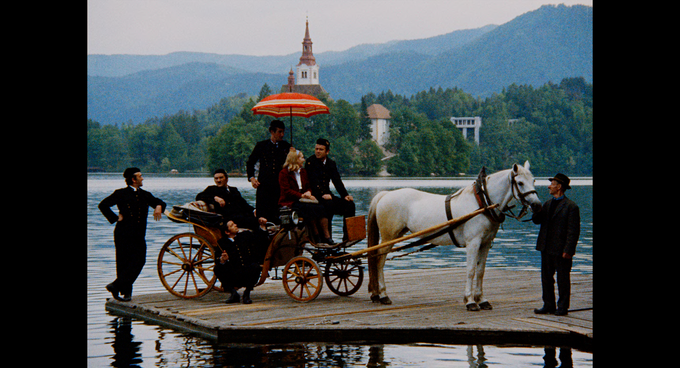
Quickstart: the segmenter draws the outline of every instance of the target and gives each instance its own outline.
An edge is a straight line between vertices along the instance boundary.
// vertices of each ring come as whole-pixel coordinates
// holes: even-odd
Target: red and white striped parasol
[[[318,114],[329,114],[329,108],[321,101],[315,97],[310,95],[299,93],[288,92],[286,93],[275,94],[264,98],[251,109],[254,115],[266,115],[278,118],[286,116],[290,116],[291,128],[291,144],[293,144],[292,117],[297,116],[308,118]]]

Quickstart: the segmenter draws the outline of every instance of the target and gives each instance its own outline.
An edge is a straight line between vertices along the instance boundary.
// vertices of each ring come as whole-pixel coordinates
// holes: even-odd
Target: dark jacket
[[[146,230],[149,207],[154,208],[158,205],[162,205],[162,212],[166,207],[165,202],[153,196],[151,193],[139,188],[136,191],[130,186],[116,190],[112,194],[101,201],[98,207],[102,213],[111,224],[116,223],[116,233],[134,233],[143,237]],[[123,221],[118,222],[118,215],[114,213],[111,209],[113,205],[117,206],[119,214],[123,215]]]
[[[555,198],[553,198],[545,202],[542,208],[539,212],[533,214],[532,219],[533,223],[541,225],[538,236],[536,249],[540,251],[547,251],[549,254],[560,255],[564,253],[574,256],[580,232],[580,211],[577,204],[565,196],[558,203],[551,216],[548,215],[551,205]]]
[[[330,190],[330,182],[332,182],[335,188],[342,198],[346,197],[348,193],[342,181],[335,162],[327,157],[325,164],[313,155],[306,160],[305,167],[311,187],[312,195],[319,199],[325,194],[332,194]]]
[[[300,168],[300,174],[302,189],[299,188],[294,172],[290,172],[286,167],[279,174],[280,195],[278,203],[282,206],[286,206],[290,207],[293,203],[299,201],[303,193],[311,189],[306,170],[304,168]]]
[[[259,230],[254,232],[248,231],[243,231],[237,234],[232,240],[225,235],[218,242],[220,247],[216,250],[214,271],[224,286],[229,287],[253,287],[259,279],[261,267],[260,266],[263,262],[267,238],[266,232]],[[221,252],[220,248],[228,253],[230,259],[223,265],[220,260]]]
[[[255,208],[249,204],[247,202],[242,196],[237,188],[235,187],[228,186],[228,190],[223,187],[219,187],[215,185],[212,185],[207,187],[204,191],[196,195],[196,200],[204,201],[205,203],[213,205],[215,212],[222,214],[227,221],[237,216],[247,216],[252,217]],[[221,207],[214,199],[215,196],[219,197],[225,200],[225,206]]]
[[[279,172],[282,168],[291,145],[286,141],[281,141],[276,144],[272,143],[269,138],[256,144],[246,163],[247,175],[248,179],[254,177],[255,173],[255,165],[259,160],[259,173],[257,178],[261,183],[266,185],[272,183],[277,186]]]

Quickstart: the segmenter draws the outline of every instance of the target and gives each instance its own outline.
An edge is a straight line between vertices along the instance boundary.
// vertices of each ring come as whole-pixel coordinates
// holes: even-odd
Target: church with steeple
[[[328,94],[319,83],[319,66],[316,62],[312,49],[312,42],[309,31],[309,24],[307,19],[305,35],[302,44],[302,54],[294,72],[291,67],[288,78],[288,83],[282,86],[281,92],[293,92],[309,94],[318,98],[323,94]]]

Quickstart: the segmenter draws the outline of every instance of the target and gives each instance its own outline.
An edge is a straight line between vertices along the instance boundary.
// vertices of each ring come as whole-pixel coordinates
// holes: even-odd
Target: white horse
[[[424,192],[410,188],[379,192],[371,201],[368,218],[368,247],[378,245],[382,236],[382,243],[403,236],[407,231],[416,232],[470,213],[478,209],[495,203],[500,204],[497,208],[476,216],[454,228],[452,232],[453,238],[448,231],[428,242],[438,245],[451,245],[455,242],[457,246],[467,248],[467,276],[464,299],[468,310],[492,309],[491,304],[483,297],[482,286],[486,259],[498,229],[505,216],[502,212],[507,211],[510,202],[514,199],[535,212],[541,209],[541,202],[534,188],[534,178],[529,169],[530,165],[527,160],[523,167],[516,164],[510,169],[500,171],[485,177],[481,175],[475,183],[460,190],[450,197],[450,216],[447,216],[447,196]],[[384,304],[392,304],[386,292],[383,269],[387,254],[393,246],[392,245],[369,252],[368,264],[369,270],[369,291],[372,301]],[[481,186],[476,187],[478,181]]]

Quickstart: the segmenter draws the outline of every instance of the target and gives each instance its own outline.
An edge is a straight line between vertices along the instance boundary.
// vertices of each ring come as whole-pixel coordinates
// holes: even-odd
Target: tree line
[[[533,173],[540,177],[562,172],[571,176],[592,176],[592,85],[581,78],[565,78],[559,84],[549,83],[539,87],[513,84],[486,98],[477,98],[457,88],[431,88],[408,97],[387,91],[376,95],[372,93],[363,96],[360,103],[353,104],[341,99],[336,101],[326,96],[319,98],[330,108],[331,114],[317,115],[308,119],[293,117],[293,144],[307,157],[313,154],[316,138],[324,137],[331,141],[331,157],[338,162],[342,176],[374,176],[384,169],[394,176],[454,176],[461,173],[476,174],[483,165],[491,172],[508,168],[514,163],[531,162]],[[245,163],[256,142],[270,137],[267,128],[273,117],[252,114],[250,109],[263,98],[273,93],[266,83],[257,97],[243,94],[226,97],[207,109],[152,118],[141,124],[102,125],[88,118],[88,167],[110,172],[118,172],[129,166],[136,166],[146,172],[169,172],[172,168],[182,172],[210,172],[219,167],[233,173],[245,173]],[[391,112],[390,138],[383,151],[371,138],[367,108],[375,102],[384,106]],[[482,120],[479,146],[472,139],[471,133],[466,140],[449,119],[454,116],[461,117],[481,116]],[[286,140],[290,141],[290,118],[281,118],[286,126]]]

